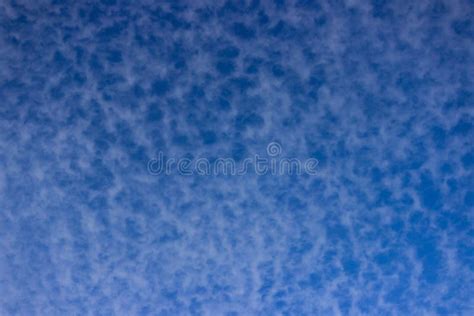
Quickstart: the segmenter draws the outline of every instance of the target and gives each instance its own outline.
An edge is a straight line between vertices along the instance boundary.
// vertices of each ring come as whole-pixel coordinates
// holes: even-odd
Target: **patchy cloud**
[[[123,315],[191,315],[472,314],[474,273],[473,222],[474,190],[473,65],[474,7],[469,0],[377,1],[152,1],[104,0],[100,1],[4,0],[0,4],[0,315],[62,315],[66,314]],[[223,156],[239,161],[250,155],[264,154],[269,143],[279,142],[282,157],[318,160],[317,175],[269,175],[215,176],[149,175],[147,163],[160,151],[169,157],[206,158],[211,162]]]

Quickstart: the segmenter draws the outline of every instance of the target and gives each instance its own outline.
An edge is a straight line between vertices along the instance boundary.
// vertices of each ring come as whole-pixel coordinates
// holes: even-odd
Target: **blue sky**
[[[371,1],[355,0],[199,1],[103,0],[99,1],[1,0],[0,9],[0,315],[472,315],[474,311],[474,84],[474,2],[470,0]],[[282,157],[319,160],[316,174],[183,175],[150,173],[146,165],[161,152],[168,158],[207,159],[230,158],[240,164],[246,157],[265,154],[269,143],[279,143]]]

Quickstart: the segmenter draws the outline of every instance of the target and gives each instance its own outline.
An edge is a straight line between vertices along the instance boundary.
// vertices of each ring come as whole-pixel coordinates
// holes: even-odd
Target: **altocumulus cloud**
[[[474,167],[473,137],[474,5],[470,0],[371,1],[355,0],[327,1],[134,1],[124,0],[59,1],[2,0],[0,10],[0,315],[383,315],[473,315],[474,251],[473,247]],[[281,158],[318,161],[315,173],[257,173],[208,175],[150,174],[147,163],[159,153],[190,160],[228,158],[238,166],[258,153],[268,158],[267,145],[273,141],[282,146]]]

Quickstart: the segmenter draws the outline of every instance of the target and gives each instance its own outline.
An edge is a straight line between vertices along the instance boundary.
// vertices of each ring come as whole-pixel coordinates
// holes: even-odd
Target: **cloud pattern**
[[[104,0],[6,0],[0,1],[0,302],[1,315],[261,315],[468,315],[474,313],[474,127],[474,58],[474,3],[470,0],[371,1],[353,0],[198,1]],[[239,161],[250,155],[264,153],[268,142],[279,141],[286,156],[319,159],[317,175],[182,176],[177,174],[156,176],[147,173],[147,161],[161,151],[170,157],[231,157]]]

